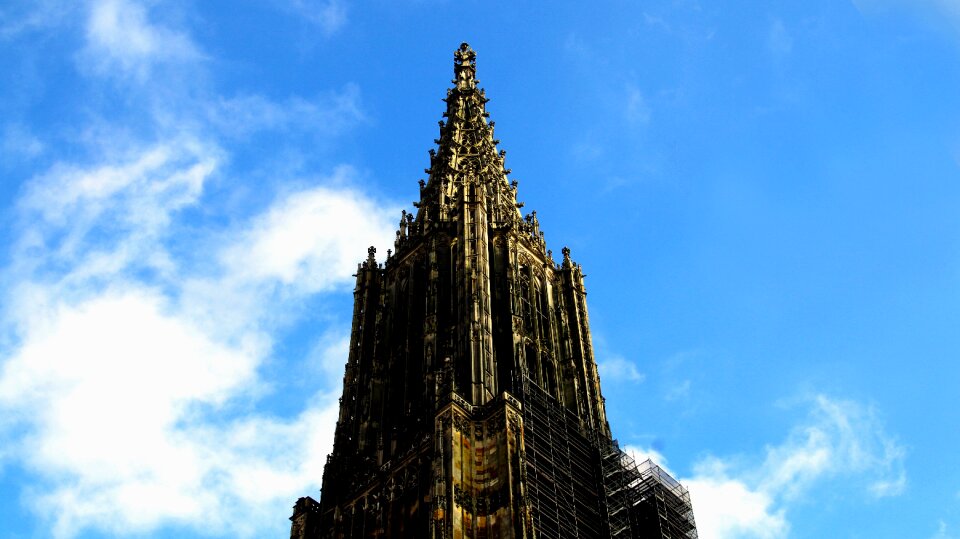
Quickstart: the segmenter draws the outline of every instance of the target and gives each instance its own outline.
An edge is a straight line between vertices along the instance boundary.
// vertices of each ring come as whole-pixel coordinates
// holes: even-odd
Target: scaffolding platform
[[[531,380],[525,378],[520,384],[519,400],[523,403],[525,464],[527,491],[536,538],[601,539],[694,539],[698,538],[689,491],[659,466],[649,460],[639,463],[621,449],[616,441],[585,427],[577,416]]]

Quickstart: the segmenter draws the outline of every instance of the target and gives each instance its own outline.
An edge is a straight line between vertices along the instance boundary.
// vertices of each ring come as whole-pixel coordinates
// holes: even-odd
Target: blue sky
[[[478,74],[526,209],[536,209],[553,251],[567,244],[586,271],[594,342],[615,437],[639,456],[651,454],[690,487],[702,539],[873,538],[957,539],[960,532],[960,156],[960,4],[953,0],[814,0],[806,2],[609,1],[542,4],[507,2],[288,0],[254,1],[12,0],[0,7],[0,515],[0,537],[284,537],[293,500],[317,492],[329,447],[351,317],[351,274],[369,244],[389,249],[401,209],[410,209],[437,130],[456,46],[466,40],[478,51]]]

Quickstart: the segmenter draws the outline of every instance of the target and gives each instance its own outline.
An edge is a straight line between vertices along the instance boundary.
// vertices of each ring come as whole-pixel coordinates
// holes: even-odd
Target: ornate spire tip
[[[476,52],[464,41],[454,53],[455,66],[454,64],[455,84],[461,90],[474,89],[477,81],[475,80],[476,70]]]
[[[475,66],[476,60],[476,52],[470,47],[468,43],[462,42],[458,50],[456,50],[454,54],[455,62],[457,66]]]

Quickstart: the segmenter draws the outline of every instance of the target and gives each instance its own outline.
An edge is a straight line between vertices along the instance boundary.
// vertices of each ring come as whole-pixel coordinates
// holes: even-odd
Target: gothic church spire
[[[536,212],[521,218],[515,183],[510,181],[485,108],[487,100],[476,78],[476,53],[464,42],[454,54],[454,81],[446,96],[446,109],[426,180],[421,180],[416,216],[405,211],[400,216],[394,249],[380,265],[373,247],[357,268],[353,320],[333,449],[325,465],[321,502],[299,499],[292,518],[291,539],[367,539],[489,537],[524,539],[539,537],[617,538],[696,537],[688,495],[672,479],[660,481],[660,470],[638,469],[612,440],[593,351],[582,270],[565,247],[560,265],[547,250]]]

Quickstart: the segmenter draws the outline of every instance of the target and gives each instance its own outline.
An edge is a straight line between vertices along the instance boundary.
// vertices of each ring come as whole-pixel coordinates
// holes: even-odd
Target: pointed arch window
[[[534,314],[536,318],[538,331],[538,335],[542,343],[546,344],[548,340],[549,332],[548,302],[546,292],[546,285],[541,286],[539,280],[535,289],[535,310]]]
[[[530,273],[528,265],[521,265],[519,269],[518,289],[517,293],[518,307],[516,314],[522,317],[524,322],[524,326],[527,330],[531,330],[532,310],[530,302],[531,291]]]

